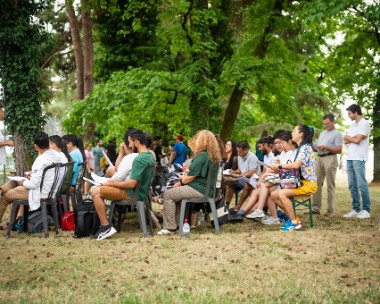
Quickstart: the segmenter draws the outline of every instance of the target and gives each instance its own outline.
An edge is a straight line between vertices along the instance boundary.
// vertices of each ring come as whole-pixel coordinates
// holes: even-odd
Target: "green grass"
[[[0,303],[380,303],[380,254],[379,207],[380,187],[371,187],[372,218],[368,220],[345,220],[338,216],[331,219],[323,216],[315,217],[315,229],[308,229],[308,216],[300,213],[303,224],[302,230],[285,233],[280,232],[278,227],[265,227],[258,222],[245,221],[240,224],[230,224],[223,226],[222,234],[218,237],[208,223],[191,231],[191,240],[182,239],[177,236],[142,238],[135,215],[128,217],[122,232],[109,239],[99,242],[92,241],[87,238],[75,239],[70,232],[62,232],[56,237],[52,231],[49,239],[44,239],[41,234],[29,235],[13,233],[10,239],[0,238]],[[350,196],[344,179],[337,185],[336,212],[339,216],[350,209]]]

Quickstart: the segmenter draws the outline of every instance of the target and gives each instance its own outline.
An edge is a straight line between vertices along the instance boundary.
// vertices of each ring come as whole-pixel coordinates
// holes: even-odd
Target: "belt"
[[[337,155],[334,153],[325,153],[327,154],[317,155],[320,157],[324,157],[333,155]]]

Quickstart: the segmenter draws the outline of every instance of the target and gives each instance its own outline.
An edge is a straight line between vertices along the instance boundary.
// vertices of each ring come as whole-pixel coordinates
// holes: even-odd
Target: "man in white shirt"
[[[43,170],[48,166],[60,162],[60,156],[58,152],[49,148],[49,136],[44,132],[37,132],[34,136],[34,147],[39,154],[32,166],[31,174],[25,179],[18,182],[11,180],[0,187],[1,196],[0,201],[0,222],[2,219],[5,211],[8,205],[13,203],[16,200],[28,200],[30,209],[32,211],[40,208],[40,199],[47,197],[51,189],[55,176],[54,172],[51,170],[47,171],[44,181],[43,187],[40,192],[40,187],[42,179]]]
[[[250,151],[249,144],[245,141],[241,141],[237,144],[238,162],[238,170],[230,170],[231,176],[239,179],[239,181],[236,185],[232,186],[226,185],[226,204],[229,204],[233,196],[234,192],[238,191],[243,190],[238,203],[234,209],[230,209],[230,213],[236,213],[241,207],[246,199],[249,195],[253,187],[247,185],[251,177],[256,173],[257,167],[257,161],[258,159],[256,155]]]
[[[365,177],[365,164],[368,158],[370,127],[369,122],[362,118],[362,112],[360,106],[353,104],[347,108],[349,118],[354,122],[350,127],[348,133],[344,137],[344,143],[348,145],[347,154],[347,170],[349,186],[349,190],[351,191],[353,210],[342,216],[346,218],[357,218],[361,219],[370,218],[370,199],[368,187],[368,184]],[[360,195],[359,191],[360,189],[363,207],[361,210],[360,199]]]

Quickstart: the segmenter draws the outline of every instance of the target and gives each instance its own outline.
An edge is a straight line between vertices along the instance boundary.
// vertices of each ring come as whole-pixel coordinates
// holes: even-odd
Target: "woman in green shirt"
[[[212,163],[219,161],[221,158],[219,147],[214,134],[207,130],[202,130],[193,137],[195,144],[193,150],[194,155],[187,176],[180,176],[180,182],[176,183],[172,188],[166,191],[163,195],[163,220],[163,229],[157,233],[160,235],[167,235],[172,233],[178,228],[177,218],[179,218],[179,214],[180,208],[177,208],[182,199],[189,198],[201,198],[205,194],[208,173]],[[215,170],[213,177],[215,180],[217,177],[218,170]]]

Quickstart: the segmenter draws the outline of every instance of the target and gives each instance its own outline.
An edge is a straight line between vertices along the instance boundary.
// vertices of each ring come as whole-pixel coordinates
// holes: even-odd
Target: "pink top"
[[[95,158],[94,160],[94,155],[91,151],[85,150],[86,158],[86,160],[88,164],[89,168],[93,170],[94,168],[94,164]]]

